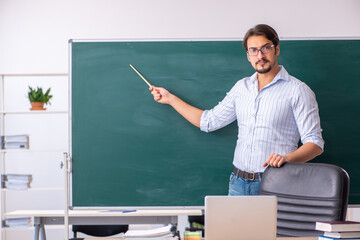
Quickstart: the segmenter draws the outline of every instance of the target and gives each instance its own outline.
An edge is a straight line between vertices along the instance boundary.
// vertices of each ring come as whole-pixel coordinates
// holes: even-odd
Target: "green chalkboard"
[[[171,107],[154,102],[145,82],[130,68],[129,63],[137,68],[150,83],[156,86],[163,86],[189,103],[203,109],[209,109],[218,103],[239,79],[251,75],[254,71],[247,59],[240,41],[163,41],[153,42],[89,41],[85,42],[73,41],[71,45],[71,106],[72,206],[78,207],[153,206],[202,206],[204,195],[227,194],[229,175],[232,169],[232,161],[237,132],[236,122],[222,129],[212,133],[205,133],[190,124],[174,111]],[[351,178],[351,188],[350,203],[360,203],[360,173],[358,149],[359,140],[360,106],[360,40],[303,40],[301,41],[282,41],[279,62],[286,67],[289,73],[307,83],[316,92],[325,142],[325,153],[313,161],[336,164],[347,170]]]

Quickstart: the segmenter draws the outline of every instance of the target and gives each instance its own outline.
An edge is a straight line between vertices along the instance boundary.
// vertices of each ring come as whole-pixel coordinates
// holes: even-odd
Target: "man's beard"
[[[263,68],[261,69],[255,68],[255,69],[258,73],[263,74],[267,73],[271,71],[272,67],[270,64],[267,68]],[[255,65],[256,67],[258,63],[260,61],[265,61],[263,62],[268,63],[269,61],[265,59],[263,59],[259,60],[258,62],[257,61]]]

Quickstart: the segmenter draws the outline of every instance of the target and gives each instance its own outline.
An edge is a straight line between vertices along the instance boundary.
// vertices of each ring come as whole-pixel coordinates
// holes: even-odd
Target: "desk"
[[[203,211],[200,209],[167,210],[166,210],[157,210],[138,210],[135,212],[124,213],[120,211],[102,210],[69,210],[69,224],[86,225],[95,224],[93,225],[122,224],[166,224],[170,223],[175,224],[177,223],[177,216],[182,215],[202,215]],[[4,214],[4,218],[30,217],[34,217],[34,240],[46,240],[45,225],[64,225],[64,210],[18,210]],[[317,237],[293,237],[289,238],[277,238],[277,240],[317,240]]]
[[[276,238],[276,240],[316,240],[319,238],[315,237],[289,237],[291,238],[285,237],[279,237],[281,238]],[[104,238],[85,238],[85,240],[104,240]],[[123,240],[123,238],[111,238],[111,240]],[[201,240],[205,240],[207,239],[203,239]]]
[[[276,238],[276,240],[316,240],[319,238],[317,237],[279,237],[281,238]]]
[[[124,213],[120,211],[102,210],[69,210],[69,224],[86,225],[95,224],[93,225],[122,224],[166,224],[170,223],[175,224],[177,223],[177,216],[182,215],[202,215],[204,210],[198,209],[166,210],[162,210],[138,210],[135,212]],[[34,217],[34,240],[46,240],[45,225],[64,225],[64,210],[19,210],[4,214],[4,218],[30,217]],[[294,238],[277,238],[277,240],[317,240],[317,237],[296,237]]]
[[[139,210],[132,212],[123,213],[122,211],[110,210],[69,210],[69,225],[97,225],[120,224],[177,224],[177,217],[180,215],[202,215],[204,210],[198,209],[182,209],[178,210],[164,209],[158,209],[154,210]],[[4,214],[5,218],[34,217],[34,240],[46,240],[45,225],[64,225],[64,210],[19,210]]]

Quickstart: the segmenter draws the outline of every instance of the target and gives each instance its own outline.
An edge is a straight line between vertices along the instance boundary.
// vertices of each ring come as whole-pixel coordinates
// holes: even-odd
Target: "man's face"
[[[252,36],[247,39],[248,50],[247,55],[248,59],[251,63],[254,68],[258,73],[263,74],[270,72],[278,64],[277,59],[278,54],[279,56],[280,50],[279,45],[275,48],[273,45],[272,41],[268,40],[266,37],[262,36]],[[253,52],[258,52],[258,54],[254,56]],[[258,50],[262,48],[262,51]],[[265,52],[267,53],[262,53]]]

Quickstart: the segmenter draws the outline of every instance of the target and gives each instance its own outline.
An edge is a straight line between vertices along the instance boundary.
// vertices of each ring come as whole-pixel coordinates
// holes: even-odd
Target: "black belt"
[[[255,180],[260,178],[258,177],[261,177],[263,173],[261,172],[256,173],[254,172],[249,172],[243,171],[235,167],[234,166],[233,173],[234,173],[236,177],[240,177],[247,180]]]

